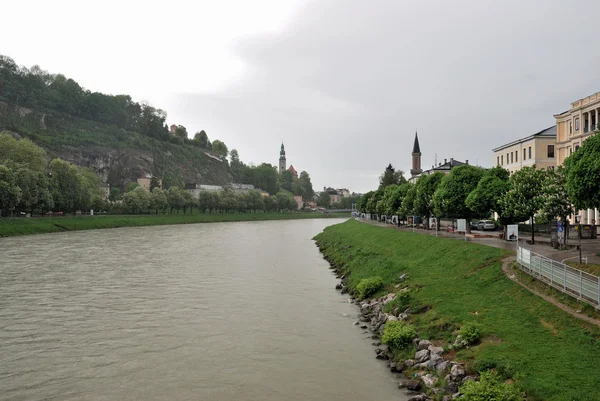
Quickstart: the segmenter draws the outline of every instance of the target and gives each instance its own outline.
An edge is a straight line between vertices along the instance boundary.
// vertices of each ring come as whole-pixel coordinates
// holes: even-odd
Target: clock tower
[[[284,145],[282,142],[281,146],[279,162],[279,174],[282,174],[286,169],[286,159]]]

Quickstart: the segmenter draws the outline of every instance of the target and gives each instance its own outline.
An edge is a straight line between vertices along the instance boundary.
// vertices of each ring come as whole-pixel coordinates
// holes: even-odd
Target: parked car
[[[477,229],[480,230],[493,230],[495,229],[495,225],[493,221],[491,220],[480,220],[477,224]]]
[[[51,211],[49,211],[45,213],[45,216],[53,216],[53,212]]]
[[[475,221],[470,221],[470,227],[473,231],[473,229],[478,229],[478,226],[479,222]]]

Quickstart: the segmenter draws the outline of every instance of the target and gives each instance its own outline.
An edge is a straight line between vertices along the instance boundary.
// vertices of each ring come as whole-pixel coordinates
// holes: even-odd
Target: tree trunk
[[[532,245],[535,244],[534,225],[534,218],[532,215],[531,220],[531,243]]]

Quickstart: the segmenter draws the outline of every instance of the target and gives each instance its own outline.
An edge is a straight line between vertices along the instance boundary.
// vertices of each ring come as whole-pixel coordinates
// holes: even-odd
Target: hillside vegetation
[[[372,296],[379,296],[400,290],[394,287],[402,274],[407,274],[408,295],[398,296],[400,309],[408,307],[411,311],[409,322],[415,326],[421,339],[440,340],[441,346],[446,347],[456,338],[460,328],[474,325],[481,330],[481,341],[473,346],[445,354],[446,358],[465,362],[472,374],[491,369],[501,373],[506,379],[513,381],[528,394],[528,400],[545,401],[600,400],[600,381],[596,370],[600,363],[600,332],[598,328],[576,319],[509,280],[501,271],[501,259],[507,255],[502,250],[475,244],[376,227],[351,220],[328,228],[315,238],[326,259],[348,276],[344,280],[352,292],[358,293],[357,286],[364,279],[378,277],[384,282],[382,288]]]

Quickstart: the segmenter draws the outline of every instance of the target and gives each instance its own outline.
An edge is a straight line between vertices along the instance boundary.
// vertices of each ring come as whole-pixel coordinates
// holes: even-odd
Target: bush
[[[379,277],[372,277],[370,278],[362,279],[356,287],[358,292],[359,298],[362,299],[366,298],[374,294],[378,291],[383,288],[383,280]]]
[[[460,400],[469,401],[480,401],[484,400],[505,401],[521,401],[526,397],[514,384],[504,383],[496,372],[491,371],[481,373],[480,380],[479,382],[473,381],[468,381],[460,387],[460,391],[463,395]]]
[[[497,373],[500,379],[504,379],[505,380],[514,377],[516,371],[513,365],[509,362],[502,361],[500,362],[492,360],[484,360],[486,359],[476,361],[472,368],[480,373],[489,371],[493,371]]]
[[[382,338],[382,342],[392,347],[398,348],[402,348],[407,346],[411,344],[412,340],[416,337],[416,332],[415,328],[411,325],[400,321],[388,321],[385,325]]]
[[[475,324],[471,323],[467,323],[461,327],[459,333],[463,341],[464,341],[469,345],[475,344],[479,340],[481,336],[481,332],[479,326]]]

